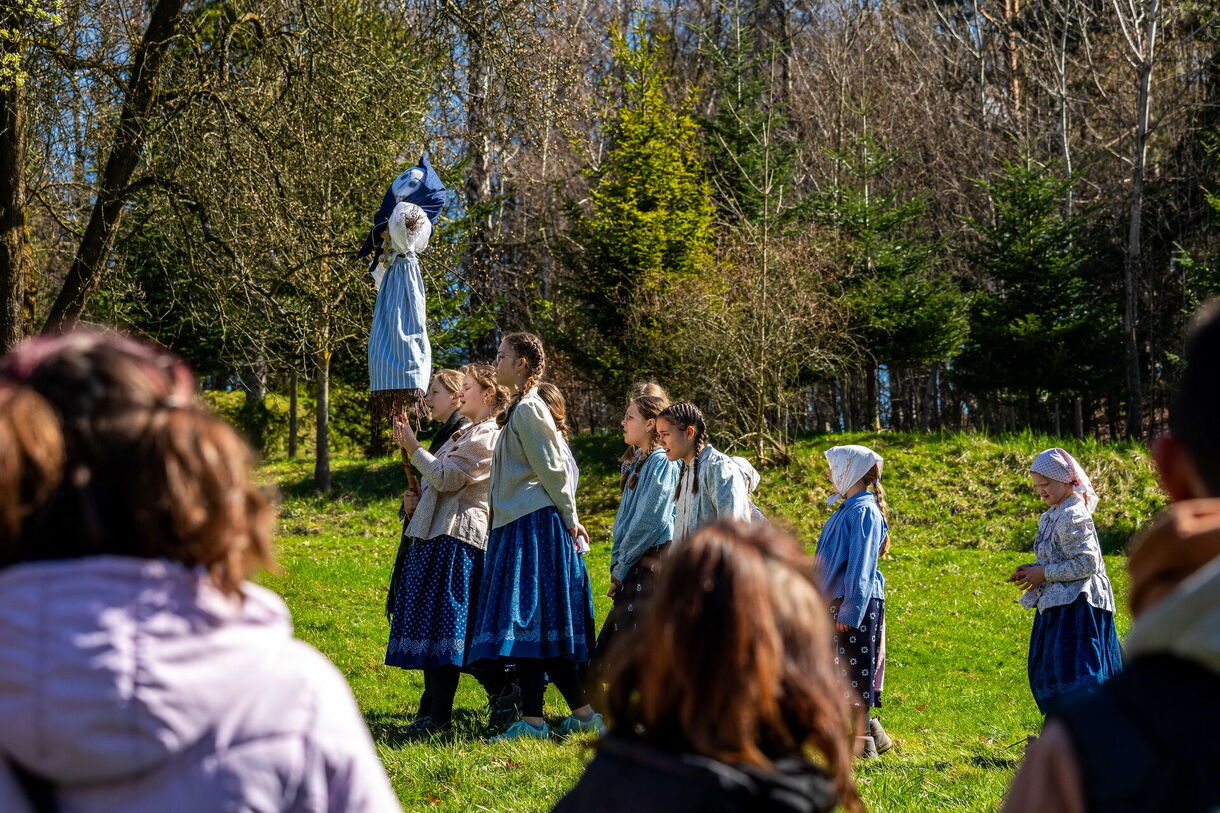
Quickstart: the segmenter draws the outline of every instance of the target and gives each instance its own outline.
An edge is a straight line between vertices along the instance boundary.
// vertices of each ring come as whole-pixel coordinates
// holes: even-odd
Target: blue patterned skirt
[[[1040,711],[1044,714],[1049,713],[1066,694],[1087,692],[1121,671],[1122,657],[1112,612],[1093,607],[1082,593],[1070,604],[1038,611],[1032,627],[1028,660],[1028,672],[1031,690]]]
[[[851,705],[873,708],[882,707],[881,696],[883,687],[885,656],[885,632],[884,599],[872,598],[869,602],[860,626],[841,633],[832,627],[832,639],[834,664],[843,679],[844,699]],[[832,626],[837,619],[843,599],[838,597],[831,604]]]
[[[482,577],[477,620],[467,663],[481,661],[562,658],[588,662],[595,639],[592,595],[585,563],[574,547],[572,537],[552,505],[491,531]]]
[[[448,535],[427,540],[404,538],[392,582],[392,591],[387,608],[390,612],[391,626],[385,661],[387,665],[410,669],[429,669],[444,666],[462,666],[465,660],[474,619],[485,552]]]

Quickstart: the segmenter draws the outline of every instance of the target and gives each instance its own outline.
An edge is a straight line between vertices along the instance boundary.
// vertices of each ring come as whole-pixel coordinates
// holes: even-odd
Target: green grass
[[[1036,451],[1062,444],[1090,471],[1102,500],[1096,515],[1107,551],[1107,566],[1121,604],[1127,590],[1121,550],[1126,537],[1163,505],[1145,453],[1135,445],[1068,442],[1033,436],[919,435],[885,433],[811,437],[798,442],[792,465],[764,471],[756,501],[768,516],[785,522],[811,546],[828,513],[824,504],[829,488],[821,450],[837,443],[866,443],[883,454],[895,549],[886,563],[889,666],[883,714],[900,752],[860,767],[857,778],[868,807],[874,811],[996,810],[1022,749],[1010,746],[1038,728],[1040,720],[1025,683],[1025,655],[1031,617],[1015,603],[1017,592],[1004,580],[1015,565],[1026,560],[1040,508],[1023,473]],[[422,691],[420,674],[382,666],[387,627],[381,608],[400,530],[395,511],[403,476],[395,459],[334,461],[334,496],[318,498],[310,487],[311,462],[273,462],[263,466],[262,477],[278,486],[283,501],[279,536],[281,571],[262,580],[287,598],[299,635],[330,657],[347,676],[373,733],[391,779],[406,809],[449,811],[547,811],[576,779],[588,754],[585,742],[491,745],[483,743],[482,692],[472,679],[464,677],[457,697],[456,734],[441,743],[407,743],[393,733]],[[580,506],[594,543],[588,559],[599,623],[607,611],[609,532],[616,504],[618,439],[610,435],[579,438],[574,446],[582,467]],[[557,721],[562,715],[562,701],[550,690],[547,712]],[[1120,635],[1128,620],[1119,612]]]

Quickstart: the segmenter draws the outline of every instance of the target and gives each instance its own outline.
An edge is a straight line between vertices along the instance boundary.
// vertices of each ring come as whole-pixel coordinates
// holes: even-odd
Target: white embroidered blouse
[[[1037,563],[1044,567],[1046,582],[1022,595],[1021,604],[1028,609],[1046,610],[1052,607],[1070,604],[1083,592],[1088,603],[1097,608],[1113,612],[1115,608],[1113,591],[1107,575],[1094,523],[1079,496],[1073,495],[1058,505],[1050,508],[1041,515],[1033,548]]]

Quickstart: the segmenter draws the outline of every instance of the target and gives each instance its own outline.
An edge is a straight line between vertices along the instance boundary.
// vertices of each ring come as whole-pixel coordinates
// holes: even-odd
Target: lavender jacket
[[[0,748],[0,811],[20,813],[30,810],[8,766],[12,760],[54,784],[59,809],[82,813],[98,811],[201,813],[205,811],[401,811],[345,679],[327,659],[292,635],[288,611],[280,598],[260,586],[245,584],[243,603],[223,595],[198,573],[168,562],[113,556],[101,557],[25,564],[0,570]]]

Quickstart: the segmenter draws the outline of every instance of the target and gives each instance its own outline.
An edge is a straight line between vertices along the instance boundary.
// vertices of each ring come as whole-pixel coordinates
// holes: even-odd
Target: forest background
[[[501,332],[524,328],[543,334],[577,429],[612,426],[632,381],[651,377],[707,407],[720,443],[750,448],[759,461],[787,461],[797,432],[983,429],[1139,440],[1162,426],[1185,327],[1198,302],[1220,291],[1220,5],[1213,0],[958,0],[607,2],[357,0],[15,0],[0,7],[0,350],[35,332],[80,320],[117,325],[161,341],[188,359],[228,410],[263,451],[297,455],[303,441],[314,446],[316,486],[330,488],[330,452],[384,455],[388,436],[367,417],[365,346],[375,290],[355,251],[388,182],[426,152],[451,190],[449,202],[424,261],[436,365],[490,359]]]

